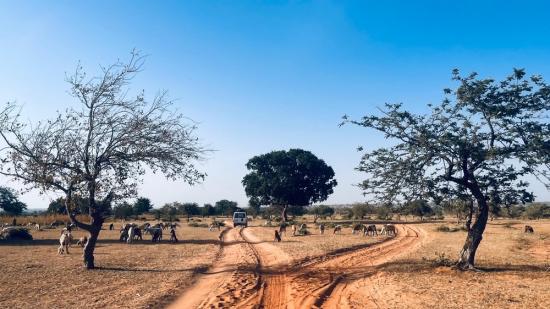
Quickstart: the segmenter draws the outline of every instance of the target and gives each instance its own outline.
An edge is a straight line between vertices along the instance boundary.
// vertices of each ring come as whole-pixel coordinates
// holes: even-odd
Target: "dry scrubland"
[[[192,228],[183,222],[178,230],[179,244],[151,244],[147,234],[145,241],[130,245],[118,242],[118,231],[102,231],[96,253],[97,270],[87,271],[81,268],[81,249],[73,245],[70,255],[57,256],[59,230],[32,231],[35,241],[20,244],[0,243],[0,307],[13,308],[34,308],[38,303],[42,308],[77,307],[141,308],[146,307],[162,307],[173,300],[190,284],[194,273],[205,269],[214,262],[219,249],[218,232],[209,232],[205,227]],[[426,232],[417,249],[383,265],[377,267],[377,271],[358,292],[368,294],[367,298],[382,308],[464,308],[550,308],[550,220],[526,221],[495,220],[489,224],[478,252],[477,264],[483,272],[459,272],[445,266],[455,260],[466,235],[465,231],[447,232],[437,231],[441,225],[456,227],[452,222],[414,224]],[[370,237],[351,235],[351,228],[344,228],[341,235],[333,235],[330,228],[322,236],[311,222],[307,223],[312,235],[292,237],[290,228],[280,244],[272,241],[275,227],[260,227],[260,220],[254,220],[250,230],[260,241],[272,243],[293,258],[294,263],[348,248],[359,248],[385,240],[386,236]],[[527,223],[535,228],[535,234],[523,234],[523,227]],[[80,231],[74,232],[76,238],[84,234]]]
[[[60,230],[31,231],[34,241],[17,244],[0,242],[0,308],[37,308],[38,303],[40,308],[88,308],[97,307],[120,308],[160,307],[170,302],[186,287],[191,284],[193,274],[208,267],[214,259],[219,247],[218,232],[210,232],[205,228],[192,228],[183,223],[177,231],[180,244],[168,244],[169,234],[165,230],[163,243],[159,244],[151,244],[149,235],[144,235],[144,240],[130,245],[118,241],[119,231],[102,230],[95,253],[96,265],[100,268],[89,272],[82,268],[81,248],[74,245],[70,248],[70,255],[58,256],[57,251]],[[76,238],[85,235],[83,231],[76,230],[73,234]],[[120,228],[120,223],[115,223],[116,229]]]
[[[419,224],[428,234],[419,249],[381,267],[378,273],[370,281],[375,301],[382,308],[401,308],[405,305],[410,308],[465,308],[550,308],[550,220],[538,221],[519,221],[497,220],[489,223],[477,255],[477,265],[483,272],[461,272],[440,265],[455,261],[466,236],[466,232],[439,232],[436,228],[442,224]],[[533,235],[523,233],[524,224],[532,225],[535,231]]]

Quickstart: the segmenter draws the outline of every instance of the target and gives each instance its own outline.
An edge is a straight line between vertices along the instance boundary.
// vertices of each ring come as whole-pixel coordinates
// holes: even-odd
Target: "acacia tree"
[[[246,194],[250,198],[256,198],[261,205],[271,205],[281,210],[283,220],[287,222],[287,212],[289,206],[301,207],[324,201],[333,193],[333,188],[337,185],[333,169],[310,152],[299,149],[291,149],[287,151],[275,151],[251,158],[246,165],[247,169],[252,171],[242,179]]]
[[[0,136],[5,145],[0,152],[0,173],[21,181],[30,189],[37,189],[43,192],[54,191],[63,193],[68,215],[72,223],[90,234],[83,255],[85,268],[94,268],[94,258],[93,254],[97,239],[113,198],[135,196],[136,187],[146,167],[155,172],[160,172],[170,179],[182,179],[191,185],[200,180],[205,176],[195,168],[194,162],[202,157],[204,150],[194,135],[195,127],[180,114],[171,109],[172,102],[168,99],[166,91],[161,92],[150,101],[146,99],[143,90],[134,96],[129,95],[129,83],[142,67],[145,59],[137,52],[132,52],[130,59],[125,63],[118,61],[109,67],[101,67],[101,75],[89,79],[80,64],[66,79],[70,86],[69,92],[78,104],[58,114],[57,118],[32,125],[28,125],[20,121],[18,109],[15,104],[9,103],[0,113]],[[77,221],[74,204],[75,196],[84,197],[88,200],[90,223]]]
[[[385,133],[385,137],[396,142],[393,147],[381,148],[364,154],[358,168],[370,176],[361,185],[367,194],[383,200],[424,198],[440,194],[450,187],[454,190],[468,192],[478,205],[475,221],[469,230],[457,264],[460,269],[473,269],[477,250],[487,223],[489,209],[488,201],[498,195],[502,199],[512,196],[529,199],[526,183],[521,181],[524,175],[533,174],[549,188],[550,146],[550,126],[548,121],[550,102],[550,88],[539,75],[526,78],[524,70],[515,69],[512,75],[499,82],[489,79],[478,79],[475,73],[465,77],[461,76],[457,70],[453,70],[453,79],[459,83],[457,90],[445,89],[446,97],[439,106],[431,106],[431,113],[424,115],[413,114],[404,110],[400,104],[387,104],[381,115],[370,115],[357,120],[350,120],[344,115],[344,123],[349,122]]]

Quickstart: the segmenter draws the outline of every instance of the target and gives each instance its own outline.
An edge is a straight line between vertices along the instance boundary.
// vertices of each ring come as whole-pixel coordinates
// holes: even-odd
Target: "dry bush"
[[[33,238],[28,229],[22,228],[16,228],[10,227],[3,229],[0,233],[0,239],[3,240],[11,241],[26,240],[32,240]]]

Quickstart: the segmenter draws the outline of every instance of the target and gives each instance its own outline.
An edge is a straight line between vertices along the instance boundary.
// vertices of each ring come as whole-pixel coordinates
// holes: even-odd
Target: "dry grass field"
[[[156,244],[150,243],[150,235],[144,235],[144,240],[129,245],[118,241],[119,234],[118,230],[111,231],[103,230],[100,235],[100,240],[95,251],[96,270],[88,271],[82,268],[81,248],[74,245],[70,248],[70,254],[59,256],[58,252],[60,229],[54,229],[39,231],[31,231],[34,241],[17,244],[0,242],[0,308],[136,308],[161,307],[170,302],[184,289],[191,284],[193,274],[210,266],[219,249],[218,232],[210,232],[205,228],[192,228],[183,223],[177,231],[180,242],[176,244],[169,244],[166,240],[170,237],[165,233],[163,242]],[[76,239],[85,234],[78,230],[73,233]],[[116,228],[120,228],[120,223],[115,224]]]
[[[219,246],[218,231],[209,232],[207,228],[187,226],[183,221],[178,231],[179,244],[151,244],[149,234],[144,240],[130,245],[118,242],[118,231],[102,230],[95,256],[98,269],[89,272],[81,267],[81,249],[73,244],[70,255],[59,256],[57,252],[59,229],[31,231],[35,240],[29,242],[13,243],[0,242],[0,308],[59,308],[162,308],[175,300],[201,276],[194,276],[224,263],[226,271],[211,274],[225,280],[228,287],[232,286],[232,279],[239,286],[241,279],[253,269],[254,265],[232,269],[247,251],[251,260],[259,259],[268,272],[256,274],[250,284],[254,290],[262,280],[268,282],[263,293],[282,303],[281,299],[300,299],[304,302],[295,308],[308,308],[308,289],[300,291],[300,281],[304,280],[313,288],[332,282],[335,274],[344,276],[334,287],[323,308],[427,308],[550,308],[550,220],[530,221],[495,220],[489,224],[477,256],[477,262],[480,272],[461,272],[448,267],[456,258],[466,235],[465,231],[441,232],[439,226],[457,227],[450,221],[443,223],[409,223],[400,227],[399,237],[394,239],[385,236],[369,237],[351,234],[351,228],[344,228],[341,234],[334,235],[328,228],[322,236],[309,221],[311,235],[292,237],[290,228],[280,243],[272,241],[275,227],[260,227],[261,220],[254,220],[245,233],[250,239],[241,239],[237,229],[224,239],[224,246]],[[286,273],[273,273],[269,265],[280,265],[281,261],[295,266]],[[523,234],[524,224],[534,226],[535,234]],[[82,236],[83,231],[74,231],[75,238]],[[318,281],[311,281],[312,276]]]

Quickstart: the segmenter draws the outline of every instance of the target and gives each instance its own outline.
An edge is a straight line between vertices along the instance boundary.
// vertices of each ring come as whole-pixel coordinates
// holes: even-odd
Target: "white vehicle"
[[[233,226],[236,227],[239,225],[241,225],[245,227],[247,227],[247,217],[245,212],[239,211],[238,212],[234,212],[233,217]]]

